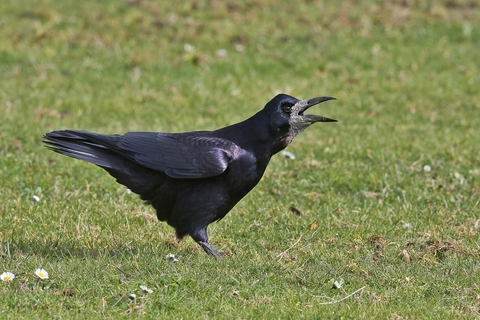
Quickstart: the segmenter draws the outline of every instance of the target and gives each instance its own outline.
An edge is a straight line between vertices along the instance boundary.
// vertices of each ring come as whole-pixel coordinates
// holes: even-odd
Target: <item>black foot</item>
[[[218,260],[222,259],[222,255],[210,244],[207,242],[201,241],[196,242],[202,247],[207,254],[211,254],[212,255]]]

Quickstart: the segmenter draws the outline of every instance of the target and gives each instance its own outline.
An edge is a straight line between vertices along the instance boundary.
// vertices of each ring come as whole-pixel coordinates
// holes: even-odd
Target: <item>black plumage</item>
[[[335,122],[336,120],[314,115],[305,115],[304,111],[313,105],[335,98],[327,97],[320,97],[307,100],[299,100],[286,94],[279,94],[267,103],[263,109],[245,121],[213,131],[200,131],[177,133],[131,132],[122,135],[107,135],[75,130],[54,131],[46,134],[43,141],[54,151],[65,155],[92,163],[106,170],[120,183],[127,187],[156,209],[158,219],[166,222],[174,228],[179,239],[189,234],[208,253],[220,258],[220,254],[208,241],[207,228],[210,223],[222,219],[260,180],[272,156],[285,148],[303,129],[316,122]]]

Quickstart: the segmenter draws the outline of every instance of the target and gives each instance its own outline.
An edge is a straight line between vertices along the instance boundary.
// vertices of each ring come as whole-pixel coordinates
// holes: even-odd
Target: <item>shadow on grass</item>
[[[77,258],[75,259],[96,259],[120,257],[136,257],[140,256],[164,255],[169,252],[180,250],[176,246],[168,242],[162,241],[160,238],[158,243],[150,244],[143,242],[129,242],[123,243],[119,240],[115,241],[111,241],[107,244],[102,243],[89,245],[82,244],[74,241],[57,239],[13,239],[0,242],[0,257],[4,259],[12,258],[12,259],[30,256],[38,256],[47,259],[57,259],[59,260]]]

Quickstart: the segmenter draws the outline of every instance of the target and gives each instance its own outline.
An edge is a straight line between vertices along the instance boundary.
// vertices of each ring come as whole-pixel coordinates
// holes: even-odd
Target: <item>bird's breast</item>
[[[242,149],[236,158],[228,167],[226,173],[225,171],[228,184],[227,188],[234,194],[236,194],[242,197],[252,189],[259,182],[262,177],[268,162],[263,161],[254,156],[252,153]]]

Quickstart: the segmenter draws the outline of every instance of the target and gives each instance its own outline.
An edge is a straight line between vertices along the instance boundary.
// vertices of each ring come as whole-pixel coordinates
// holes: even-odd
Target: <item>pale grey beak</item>
[[[327,101],[332,100],[337,100],[332,97],[325,96],[323,97],[317,97],[305,100],[301,100],[296,103],[292,108],[292,112],[293,118],[292,120],[305,123],[309,125],[316,122],[337,122],[337,120],[321,116],[313,115],[304,115],[304,112],[309,108],[317,104]]]

